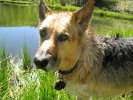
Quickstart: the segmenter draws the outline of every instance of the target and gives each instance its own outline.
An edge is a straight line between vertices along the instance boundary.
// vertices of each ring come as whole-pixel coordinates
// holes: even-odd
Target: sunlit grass
[[[92,24],[91,24],[94,29],[95,29],[97,34],[110,35],[116,34],[118,33],[122,35],[123,36],[133,36],[133,21],[127,20],[118,19],[109,17],[101,16],[94,16],[92,20]]]
[[[0,49],[0,98],[5,98],[9,97],[7,96],[9,92],[9,83],[11,71],[10,57],[9,56],[8,57],[6,52],[5,49]]]
[[[27,1],[25,0],[0,0],[0,2],[4,3],[8,3],[21,4],[32,4],[32,2],[28,0]]]
[[[54,88],[54,84],[56,80],[56,79],[53,73],[50,72],[48,73],[44,71],[40,70],[31,69],[31,62],[28,58],[29,56],[26,52],[25,50],[22,58],[21,59],[9,57],[6,53],[5,50],[0,50],[0,100],[7,100],[11,99],[12,100],[74,100],[75,97],[69,96],[67,92],[63,91],[56,91]],[[25,57],[26,57],[27,57],[26,60]],[[28,68],[29,66],[30,68]]]

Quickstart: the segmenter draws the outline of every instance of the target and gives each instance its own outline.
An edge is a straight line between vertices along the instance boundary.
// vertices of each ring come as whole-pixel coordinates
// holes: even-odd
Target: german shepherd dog
[[[133,89],[133,38],[113,37],[109,37],[99,36],[95,34],[95,31],[87,24],[90,22],[94,7],[96,1],[92,0],[87,0],[86,4],[79,10],[74,12],[53,12],[48,9],[45,5],[45,3],[41,0],[39,7],[39,13],[40,19],[39,28],[41,39],[41,44],[35,56],[34,61],[37,67],[45,70],[49,70],[58,71],[60,79],[56,84],[55,88],[59,90],[65,88],[71,93],[78,96],[77,97],[78,100],[88,100],[91,95],[117,95],[132,91]]]

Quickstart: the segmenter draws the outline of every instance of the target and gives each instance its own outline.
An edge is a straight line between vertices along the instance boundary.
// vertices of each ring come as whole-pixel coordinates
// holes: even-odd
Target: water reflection
[[[26,46],[31,56],[33,57],[37,49],[39,42],[39,37],[38,30],[36,28],[32,27],[5,27],[7,28],[3,27],[0,27],[0,47],[3,47],[4,46],[9,54],[15,56],[20,56],[24,47],[25,46]]]
[[[0,26],[27,26],[36,25],[38,20],[37,15],[38,17],[38,13],[37,10],[38,10],[37,6],[30,5],[26,6],[18,5],[4,4],[0,4]]]

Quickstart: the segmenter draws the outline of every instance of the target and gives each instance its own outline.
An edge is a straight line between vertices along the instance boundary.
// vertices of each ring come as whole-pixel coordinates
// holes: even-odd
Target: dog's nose
[[[34,62],[38,69],[39,68],[45,68],[47,65],[49,61],[49,59],[48,58],[38,59],[36,56],[34,59]]]

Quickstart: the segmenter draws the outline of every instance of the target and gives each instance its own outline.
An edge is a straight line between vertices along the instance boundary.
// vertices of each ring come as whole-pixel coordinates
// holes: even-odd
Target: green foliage
[[[23,50],[23,55],[22,53],[23,56],[22,57],[23,61],[22,59],[23,63],[23,69],[27,70],[25,69],[31,69],[31,62],[32,64],[31,58],[28,52],[27,47],[24,47]]]
[[[10,60],[9,62],[10,57],[8,57],[6,52],[5,49],[0,49],[0,97],[1,99],[6,98],[7,93],[8,95],[9,87],[9,83],[8,83],[10,75]]]
[[[21,84],[21,89],[17,89],[17,91],[14,91],[18,94],[15,94],[15,99],[24,100],[30,100],[28,99],[33,100],[70,100],[67,98],[71,98],[63,91],[59,92],[55,90],[54,89],[54,85],[53,87],[54,82],[54,78],[55,79],[53,74],[51,73],[47,73],[43,71],[39,70],[32,70],[31,73],[27,73],[22,75],[24,76],[20,75],[23,77],[19,77],[20,79],[20,83],[23,82],[23,84]]]
[[[92,25],[96,31],[97,34],[108,35],[106,36],[114,34],[119,33],[123,36],[130,37],[128,36],[133,36],[133,28],[132,28],[133,26],[132,21],[128,20],[117,19],[115,18],[103,16],[98,16],[94,15],[92,21]]]
[[[133,1],[131,0],[96,0],[96,5],[97,7],[106,8],[110,10],[123,12],[124,11],[128,12],[133,13],[132,10],[133,12],[132,6],[133,8],[132,4],[133,6]]]
[[[97,8],[96,8],[94,12],[94,14],[99,16],[102,17],[107,17],[119,19],[125,20],[129,20],[133,21],[133,14],[123,13],[125,12],[121,13],[115,12],[101,9]]]
[[[110,8],[115,5],[116,5],[117,1],[116,3],[117,0],[96,0],[96,6],[101,7],[105,7]]]
[[[68,95],[65,91],[61,91],[59,92],[54,89],[54,83],[56,80],[56,78],[53,73],[50,72],[48,73],[41,70],[37,70],[33,69],[27,72],[28,71],[22,68],[25,68],[24,65],[31,64],[27,58],[26,58],[28,54],[26,53],[25,57],[22,59],[9,58],[9,56],[7,56],[5,50],[0,50],[0,100],[10,100],[8,99],[15,100],[75,100],[74,97]],[[22,63],[25,62],[25,64]],[[27,67],[26,68],[27,70]]]
[[[133,2],[132,0],[96,0],[96,6],[101,8],[105,8],[109,10],[118,11],[122,12],[123,11],[129,12],[131,13],[133,12],[132,8]],[[59,5],[59,7],[62,6],[70,5],[73,6],[83,6],[83,4],[84,4],[86,0],[46,0],[44,1],[48,4],[46,5],[53,6],[52,9],[55,5]],[[38,4],[40,0],[0,0],[0,2],[5,3],[21,4],[27,5],[28,4]]]

